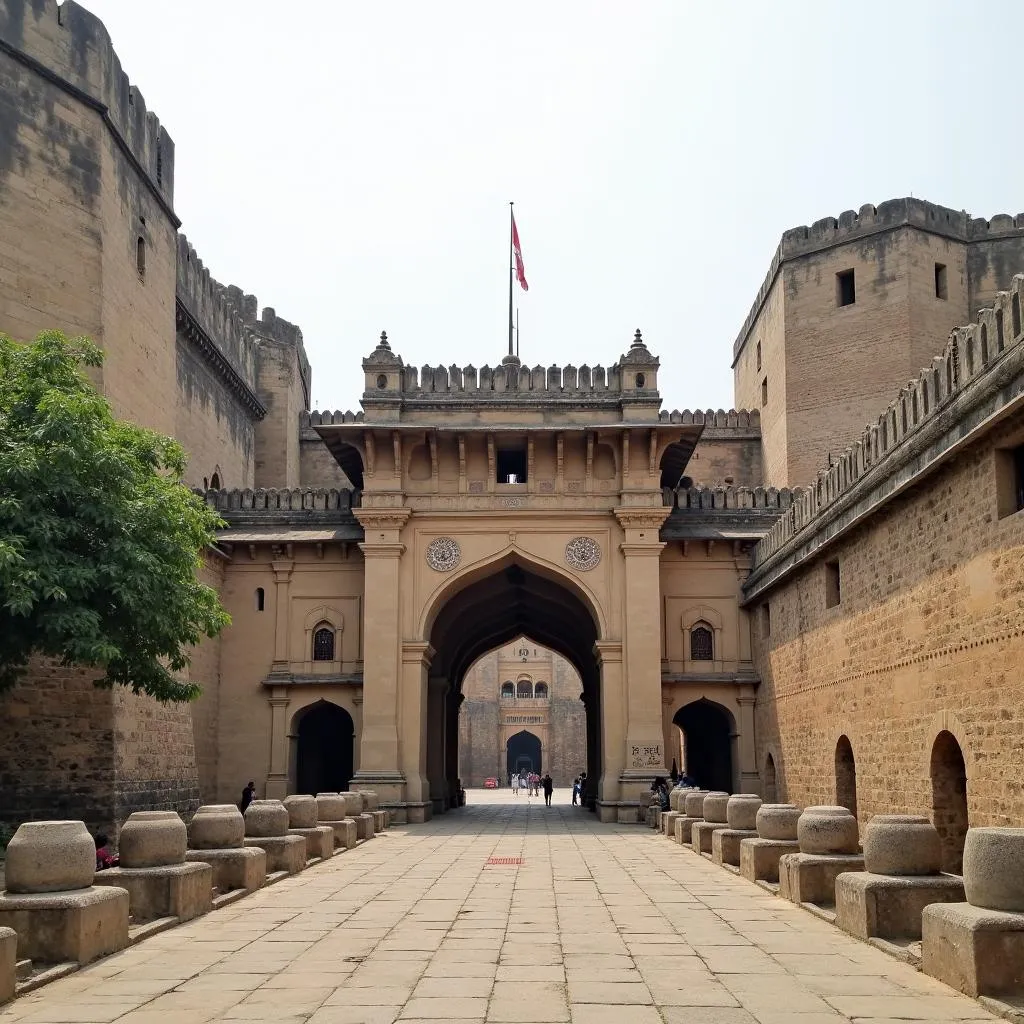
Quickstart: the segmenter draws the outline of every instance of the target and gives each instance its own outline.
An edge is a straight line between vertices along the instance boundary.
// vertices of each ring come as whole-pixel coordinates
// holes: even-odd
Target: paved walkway
[[[202,1024],[209,1021],[264,1021],[279,1024],[389,1024],[394,1021],[571,1022],[575,1024],[877,1024],[908,1019],[933,1022],[996,1019],[970,1000],[641,827],[604,826],[564,801],[552,807],[505,791],[470,793],[471,806],[423,825],[393,828],[370,843],[185,926],[178,927],[16,1001],[0,1014],[0,1024],[86,1024]],[[489,858],[522,858],[522,865],[487,865]]]

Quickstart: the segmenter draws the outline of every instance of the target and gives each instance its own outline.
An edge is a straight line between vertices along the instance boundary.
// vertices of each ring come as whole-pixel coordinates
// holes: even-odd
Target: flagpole
[[[509,357],[513,357],[513,269],[514,265],[513,248],[513,225],[514,221],[513,206],[513,202],[509,201],[510,211],[509,272],[508,338],[508,353]]]
[[[519,357],[519,350],[520,346],[519,344],[520,338],[518,317],[519,313],[517,305],[515,312],[515,353],[517,360]]]

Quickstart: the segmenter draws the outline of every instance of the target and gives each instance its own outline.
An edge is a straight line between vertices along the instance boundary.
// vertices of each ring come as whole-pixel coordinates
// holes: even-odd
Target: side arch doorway
[[[508,738],[506,745],[507,759],[507,771],[509,775],[517,771],[527,773],[534,772],[538,774],[542,773],[542,745],[540,739],[527,731],[523,730]]]
[[[684,706],[674,715],[673,722],[683,734],[686,773],[694,779],[700,787],[714,791],[736,792],[734,775],[736,726],[732,714],[722,705],[703,698]]]
[[[335,792],[347,790],[354,770],[354,741],[355,731],[353,719],[345,709],[328,701],[321,701],[299,712],[297,727],[293,731],[295,747],[294,791],[303,794],[315,794],[319,792]]]

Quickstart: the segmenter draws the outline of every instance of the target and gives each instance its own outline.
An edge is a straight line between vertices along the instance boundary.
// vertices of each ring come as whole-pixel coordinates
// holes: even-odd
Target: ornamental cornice
[[[613,512],[622,529],[646,529],[659,530],[668,518],[672,511],[671,507],[661,506],[657,507],[616,507]]]
[[[352,510],[353,514],[366,531],[373,529],[382,530],[399,530],[406,524],[412,513],[408,508],[383,508],[359,507]]]

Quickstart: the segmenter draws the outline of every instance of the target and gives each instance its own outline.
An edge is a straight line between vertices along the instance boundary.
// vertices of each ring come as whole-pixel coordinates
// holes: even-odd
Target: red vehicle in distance
[[[485,779],[483,784],[484,788],[490,789],[494,789],[498,788],[498,779],[494,777],[490,777]]]

